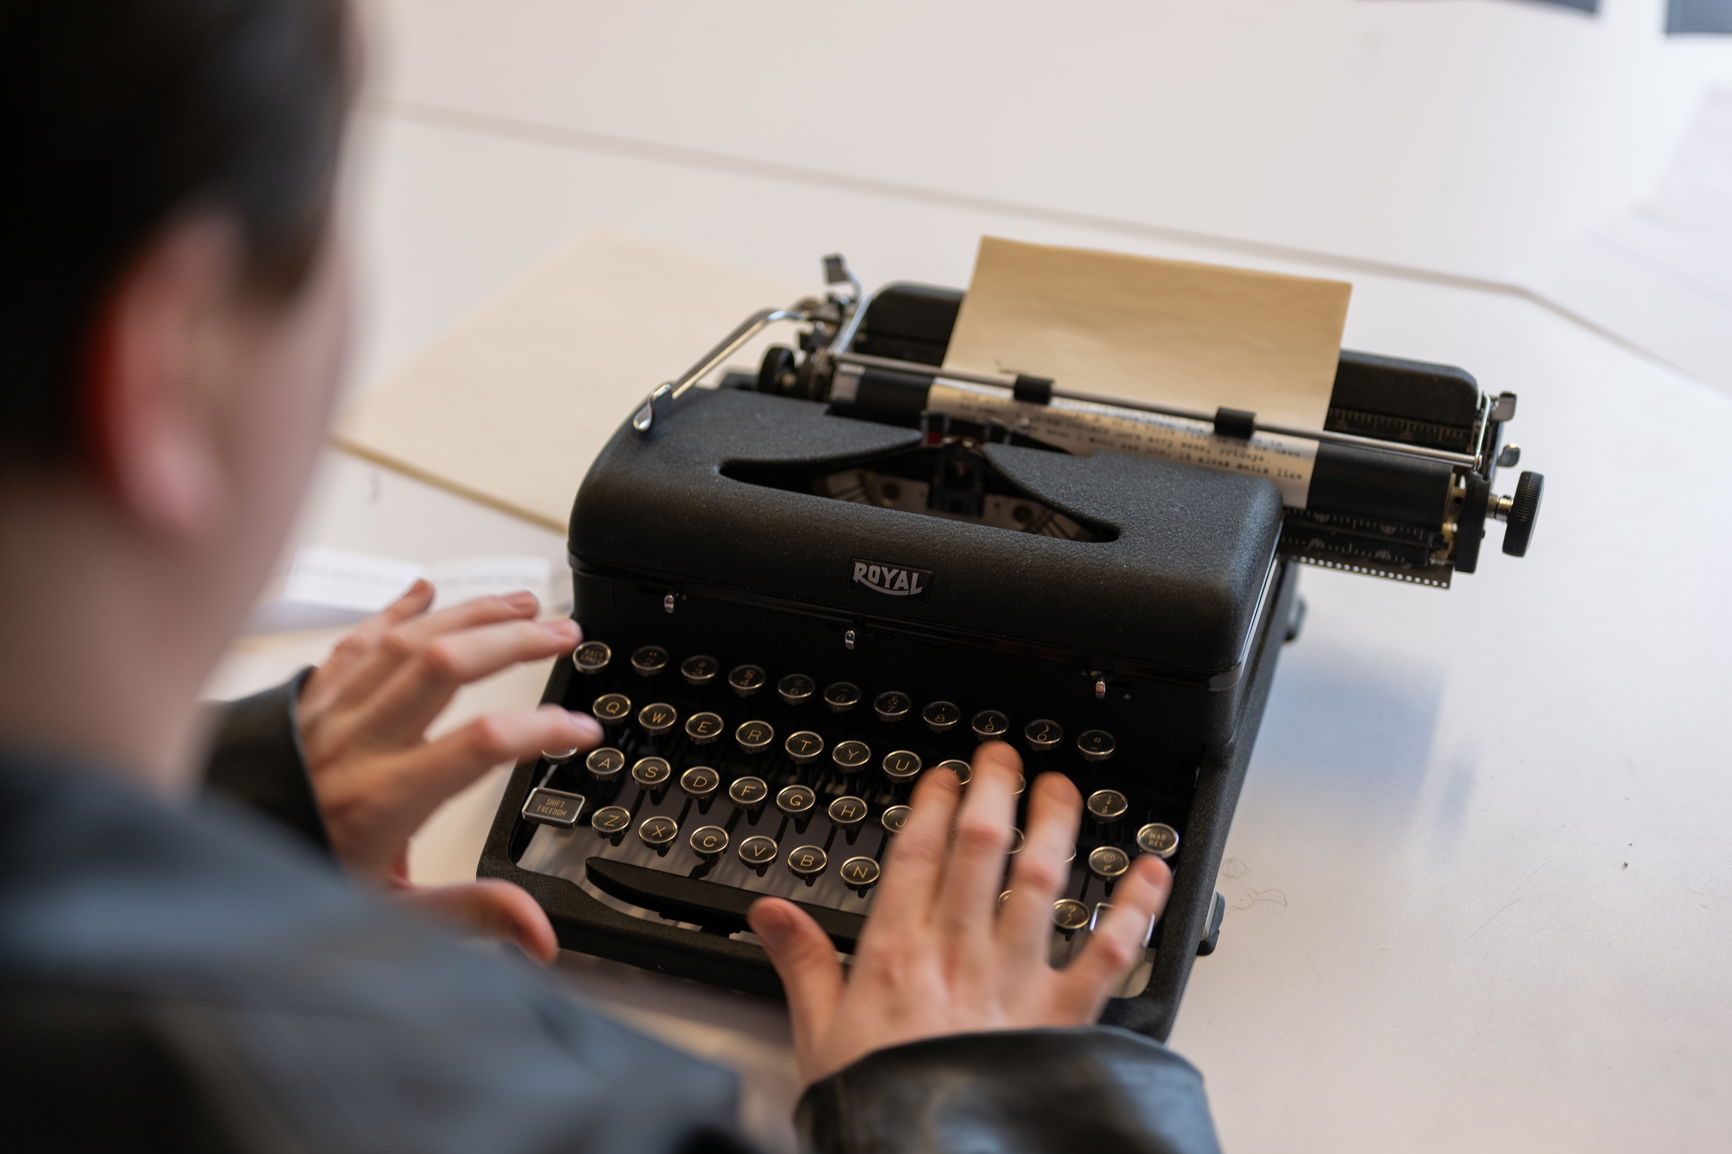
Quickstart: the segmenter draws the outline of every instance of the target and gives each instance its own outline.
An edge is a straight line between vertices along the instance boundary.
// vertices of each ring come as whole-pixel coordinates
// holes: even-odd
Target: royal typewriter
[[[1542,478],[1523,472],[1510,497],[1493,493],[1495,470],[1515,465],[1520,450],[1503,442],[1515,395],[1485,395],[1461,369],[1343,351],[1323,429],[1277,429],[1315,443],[1315,469],[1304,507],[1289,507],[1270,480],[1130,453],[1057,451],[1016,422],[970,422],[934,410],[932,390],[955,378],[1028,407],[1062,404],[1087,383],[948,372],[941,368],[962,293],[900,283],[866,297],[839,257],[826,259],[828,293],[750,317],[683,376],[656,389],[612,438],[583,481],[570,520],[570,559],[583,644],[555,666],[543,699],[594,714],[606,735],[595,751],[551,750],[514,768],[479,868],[525,887],[547,910],[566,948],[764,995],[780,992],[775,974],[745,925],[747,906],[766,893],[801,902],[845,954],[855,945],[915,780],[936,765],[967,775],[970,752],[985,738],[1013,742],[1030,773],[1066,772],[1087,800],[1068,891],[1052,910],[1055,965],[1082,946],[1134,854],[1159,854],[1174,867],[1175,891],[1108,1019],[1165,1039],[1195,957],[1215,949],[1223,914],[1216,873],[1281,646],[1299,631],[1296,562],[1439,586],[1476,568],[1489,521],[1503,521],[1503,552],[1523,555],[1539,508]],[[1266,428],[1252,412],[1201,413],[1123,402],[1219,438],[1247,438]],[[795,325],[797,347],[771,346],[755,372],[714,374],[763,328]]]

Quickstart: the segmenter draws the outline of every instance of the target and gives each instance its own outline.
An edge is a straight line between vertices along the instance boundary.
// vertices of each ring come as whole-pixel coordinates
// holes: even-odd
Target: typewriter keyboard
[[[984,739],[1005,739],[1020,751],[1028,775],[1056,769],[1072,776],[1087,804],[1067,890],[1052,909],[1055,963],[1080,948],[1136,854],[1173,857],[1179,846],[1183,804],[1161,797],[1117,734],[1106,728],[1082,728],[1061,716],[1023,716],[993,699],[931,696],[907,686],[827,680],[817,670],[777,669],[645,644],[620,653],[601,641],[587,641],[575,651],[566,705],[589,712],[604,726],[604,744],[586,753],[546,750],[522,812],[536,831],[519,862],[523,868],[567,878],[616,909],[714,932],[743,934],[745,909],[760,895],[778,895],[800,902],[846,951],[851,950],[869,910],[887,848],[908,814],[907,803],[919,775],[942,766],[968,780],[971,751]],[[1134,973],[1126,992],[1142,989]]]

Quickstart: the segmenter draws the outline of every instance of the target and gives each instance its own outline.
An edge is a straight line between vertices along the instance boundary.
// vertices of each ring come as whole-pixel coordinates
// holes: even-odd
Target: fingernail
[[[599,723],[590,715],[572,711],[571,716],[582,731],[581,739],[585,741],[599,743],[602,737],[602,729]]]
[[[778,905],[770,904],[749,911],[749,922],[753,930],[771,950],[778,949],[789,940],[793,930],[793,926],[784,909]]]
[[[512,593],[503,598],[505,603],[515,609],[529,611],[539,607],[539,599],[532,593],[526,590]]]
[[[574,641],[577,634],[577,627],[575,622],[567,618],[563,618],[547,622],[542,627],[546,635],[552,639],[563,643]]]

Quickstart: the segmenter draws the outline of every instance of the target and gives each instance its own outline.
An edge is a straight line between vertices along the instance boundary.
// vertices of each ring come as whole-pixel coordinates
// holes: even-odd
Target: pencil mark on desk
[[[1514,887],[1503,903],[1475,929],[1459,940],[1466,941],[1471,940],[1486,929],[1504,913],[1522,901],[1521,892],[1534,877],[1543,870],[1558,860],[1555,855],[1535,868]]]
[[[1236,857],[1231,857],[1226,859],[1221,868],[1221,876],[1232,881],[1246,876],[1250,871],[1249,865],[1241,859]]]
[[[1469,941],[1476,937],[1508,910],[1521,902],[1521,898],[1512,896],[1491,915],[1484,920],[1481,924],[1463,938],[1462,941]]]
[[[1241,911],[1249,910],[1258,905],[1270,905],[1284,910],[1288,905],[1288,898],[1281,889],[1260,889],[1248,888],[1231,904],[1231,908]]]
[[[1126,236],[1207,246],[1258,257],[1302,262],[1337,269],[1524,299],[1576,319],[1526,287],[1511,281],[1359,256],[1334,254],[1304,246],[1240,238],[1202,230],[1174,227],[1105,213],[1059,208],[999,196],[954,190],[905,181],[870,177],[809,165],[746,156],[530,119],[399,98],[365,100],[361,113],[486,138],[512,140],[548,147],[741,177],[777,180],[808,187],[976,212],[986,212]]]

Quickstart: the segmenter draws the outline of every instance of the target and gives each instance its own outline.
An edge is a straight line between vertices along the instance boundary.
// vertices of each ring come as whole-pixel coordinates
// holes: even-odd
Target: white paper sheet
[[[1523,279],[1543,297],[1703,380],[1732,390],[1732,89],[1720,89],[1707,95],[1657,190],[1626,215],[1563,246]]]
[[[330,628],[352,624],[382,610],[422,577],[435,585],[434,609],[472,598],[528,590],[542,599],[544,610],[559,607],[549,603],[551,572],[546,558],[531,556],[501,556],[462,558],[424,566],[409,561],[326,548],[310,547],[299,550],[249,620],[247,631],[254,634]]]

